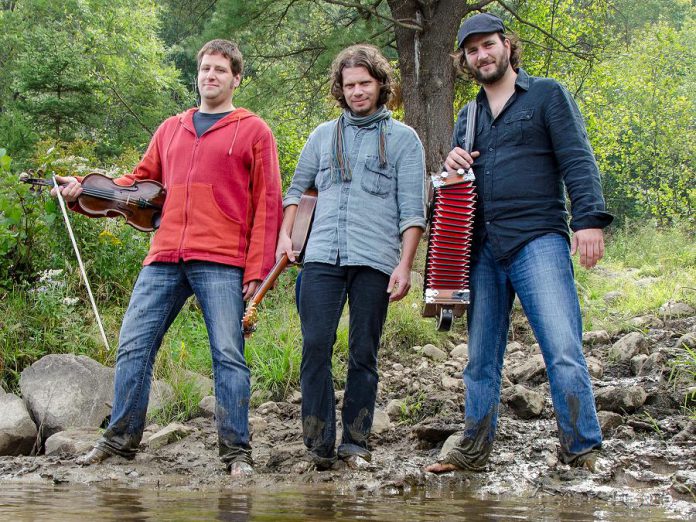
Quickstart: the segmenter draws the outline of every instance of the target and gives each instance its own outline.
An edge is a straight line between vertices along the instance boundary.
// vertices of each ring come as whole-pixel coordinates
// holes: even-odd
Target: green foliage
[[[696,420],[696,390],[693,385],[696,385],[696,350],[692,349],[687,346],[683,346],[683,352],[681,356],[671,362],[672,369],[669,378],[670,382],[675,386],[680,383],[686,384],[688,390],[684,398],[683,408],[692,419]]]
[[[605,174],[606,196],[609,208],[618,214],[619,219],[653,217],[663,224],[684,220],[693,224],[696,192],[694,165],[696,158],[696,135],[693,124],[696,101],[693,95],[696,79],[692,65],[695,59],[696,26],[693,20],[687,20],[680,31],[661,23],[646,28],[643,38],[637,39],[623,52],[615,54],[597,67],[597,81],[586,89],[583,99],[584,111],[600,168]]]

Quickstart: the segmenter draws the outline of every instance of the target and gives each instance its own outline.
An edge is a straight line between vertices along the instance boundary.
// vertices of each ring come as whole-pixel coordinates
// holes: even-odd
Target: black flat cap
[[[458,48],[461,48],[466,38],[474,34],[489,33],[493,33],[497,32],[504,33],[505,29],[504,25],[501,19],[489,13],[480,13],[466,19],[459,30],[457,38],[458,44]]]

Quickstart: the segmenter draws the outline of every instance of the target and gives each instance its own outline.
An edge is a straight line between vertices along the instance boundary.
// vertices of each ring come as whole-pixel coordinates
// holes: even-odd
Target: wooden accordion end
[[[469,283],[470,253],[476,197],[473,173],[470,169],[468,173],[461,172],[452,174],[445,173],[431,177],[433,189],[430,211],[430,221],[424,283],[424,304],[422,317],[436,317],[438,330],[444,331],[449,330],[455,317],[461,317],[469,304]]]

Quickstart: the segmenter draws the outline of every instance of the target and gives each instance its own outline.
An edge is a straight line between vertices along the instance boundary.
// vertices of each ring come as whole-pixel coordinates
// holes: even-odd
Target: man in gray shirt
[[[302,325],[303,345],[301,373],[303,438],[316,469],[330,469],[337,457],[352,463],[357,459],[371,460],[368,443],[377,391],[377,353],[389,302],[401,300],[410,290],[412,262],[425,225],[423,189],[425,172],[423,146],[413,129],[393,119],[385,106],[392,93],[391,67],[376,47],[356,44],[340,52],[332,66],[332,94],[344,110],[340,118],[319,125],[311,134],[302,152],[290,187],[284,200],[284,218],[278,242],[277,257],[285,253],[294,262],[290,238],[299,200],[305,190],[314,187],[319,191],[312,231],[306,247],[298,306]],[[335,450],[336,429],[335,404],[331,360],[338,325],[346,300],[350,302],[349,365],[342,411],[343,434],[340,446]]]

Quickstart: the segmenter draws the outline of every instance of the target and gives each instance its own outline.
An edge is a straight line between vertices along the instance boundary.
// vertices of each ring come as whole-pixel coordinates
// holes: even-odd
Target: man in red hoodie
[[[144,428],[154,361],[164,335],[188,298],[194,294],[201,306],[209,335],[213,366],[220,457],[234,477],[252,473],[248,425],[248,409],[250,394],[250,373],[244,358],[244,340],[240,325],[245,303],[274,264],[275,244],[282,218],[281,185],[276,143],[271,131],[264,121],[246,109],[233,107],[232,95],[242,79],[243,57],[234,42],[213,39],[198,52],[198,87],[201,98],[200,107],[169,118],[156,131],[144,156],[133,172],[115,180],[118,185],[129,185],[138,180],[157,180],[165,186],[166,194],[160,226],[153,236],[151,246],[135,286],[120,332],[115,378],[115,394],[110,424],[94,449],[77,460],[83,465],[96,464],[114,455],[130,458],[135,456]],[[79,178],[58,178],[59,183],[68,183],[60,191],[67,202],[75,202],[82,190]]]

